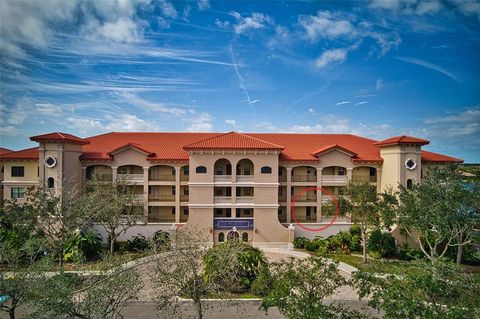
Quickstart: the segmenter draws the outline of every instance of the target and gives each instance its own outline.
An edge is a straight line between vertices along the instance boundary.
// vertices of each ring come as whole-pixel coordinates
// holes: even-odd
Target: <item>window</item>
[[[184,168],[183,166],[184,175],[187,175],[188,177],[189,173],[189,166],[185,166]]]
[[[413,183],[412,179],[408,179],[407,182],[407,189],[412,189],[413,187]]]
[[[222,214],[222,209],[215,209],[215,215],[217,216],[221,216]]]
[[[54,188],[55,186],[54,179],[53,177],[49,177],[47,180],[47,187],[50,188]]]
[[[283,187],[279,187],[278,190],[278,195],[283,195]]]
[[[184,215],[189,215],[189,211],[188,207],[185,207],[183,210]]]
[[[217,167],[215,170],[215,175],[223,175],[223,167]]]
[[[171,207],[171,214],[174,215],[175,215],[175,207]]]
[[[185,187],[183,192],[185,196],[186,195],[189,195],[189,188],[187,187]]]
[[[24,177],[24,167],[22,166],[12,166],[11,171],[11,176],[14,177]]]
[[[306,207],[306,219],[309,220],[311,219],[311,207]]]
[[[244,232],[242,235],[242,239],[244,242],[248,242],[248,233]]]
[[[224,233],[222,232],[220,232],[218,236],[218,242],[224,242]]]
[[[174,176],[175,174],[175,169],[173,166],[171,169],[171,175]]]
[[[244,170],[244,174],[242,175],[251,175],[250,167],[245,167]]]
[[[338,175],[343,176],[345,175],[345,168],[341,167],[339,167],[338,170]]]
[[[272,168],[268,166],[263,166],[265,167],[261,167],[261,174],[271,174],[272,172]]]
[[[204,166],[199,166],[197,167],[196,168],[196,173],[199,174],[207,173],[207,168]]]
[[[172,195],[175,195],[176,191],[176,187],[174,185],[171,190],[172,190]]]
[[[24,188],[11,188],[11,198],[14,199],[24,198]]]
[[[377,176],[376,175],[376,169],[371,167],[369,168],[370,172],[369,172],[371,177]]]

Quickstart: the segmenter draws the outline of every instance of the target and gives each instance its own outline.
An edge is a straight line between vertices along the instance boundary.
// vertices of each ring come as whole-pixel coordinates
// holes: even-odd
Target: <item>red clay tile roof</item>
[[[130,144],[148,153],[153,153],[146,159],[162,161],[188,161],[188,153],[183,147],[191,145],[208,144],[217,145],[228,139],[237,140],[236,148],[243,141],[248,147],[256,146],[271,147],[275,149],[284,147],[279,156],[280,162],[317,162],[318,158],[314,155],[335,145],[357,155],[352,158],[352,162],[369,162],[382,163],[384,159],[380,158],[380,147],[376,145],[377,141],[349,134],[298,134],[276,133],[189,133],[149,132],[145,133],[137,132],[114,132],[86,138],[90,143],[83,146],[83,153],[80,160],[89,161],[109,161],[113,159],[108,153]],[[0,159],[38,159],[38,147],[0,155]],[[463,160],[426,151],[422,151],[422,161],[429,162],[460,162]]]
[[[13,150],[5,149],[7,148],[1,148],[0,146],[0,156],[8,153],[13,152]]]
[[[422,150],[421,157],[422,162],[451,162],[462,163],[465,161],[464,160],[440,154]]]
[[[85,145],[89,143],[89,141],[70,134],[58,132],[54,132],[54,133],[39,135],[31,137],[30,138],[31,141],[41,142],[42,141],[67,142],[75,144]]]
[[[269,150],[283,150],[284,147],[264,140],[260,138],[256,138],[248,135],[236,132],[227,132],[229,133],[222,134],[209,138],[187,145],[183,147],[186,150],[203,149],[207,149],[211,150],[216,149],[246,149]]]
[[[404,136],[399,136],[393,137],[376,143],[374,144],[381,147],[384,146],[390,146],[402,144],[415,144],[426,145],[430,143],[431,142],[427,140],[414,137],[403,135]]]
[[[357,154],[337,144],[333,144],[331,145],[327,145],[320,148],[310,153],[314,156],[317,157],[319,155],[329,151],[336,149],[340,150],[344,152],[353,155],[351,156],[356,156]]]
[[[152,156],[156,154],[153,152],[151,152],[141,147],[142,146],[136,143],[128,143],[124,145],[123,145],[112,150],[107,153],[110,157],[111,156],[125,149],[132,148],[140,151],[141,152],[148,154],[148,156]]]
[[[38,160],[39,156],[38,146],[33,148],[25,149],[23,150],[15,151],[1,155],[0,154],[0,159],[3,160]]]

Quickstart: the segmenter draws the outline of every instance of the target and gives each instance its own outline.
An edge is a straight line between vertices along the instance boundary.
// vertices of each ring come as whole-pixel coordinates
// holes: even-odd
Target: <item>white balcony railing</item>
[[[252,175],[237,175],[237,182],[253,182],[254,180],[254,176]]]
[[[236,197],[236,202],[239,203],[253,203],[254,199],[254,197],[252,196],[240,196]]]
[[[296,174],[292,175],[292,182],[316,182],[317,180],[317,176],[315,175],[299,175]]]
[[[123,174],[119,173],[118,175],[117,173],[117,179],[123,179],[127,181],[134,181],[136,182],[143,181],[144,177],[144,175],[142,174]]]
[[[322,175],[322,183],[325,182],[347,182],[347,176],[345,175]]]
[[[217,182],[231,182],[232,180],[232,176],[230,175],[214,175],[214,181]]]
[[[214,196],[214,203],[231,203],[232,199],[231,196]]]

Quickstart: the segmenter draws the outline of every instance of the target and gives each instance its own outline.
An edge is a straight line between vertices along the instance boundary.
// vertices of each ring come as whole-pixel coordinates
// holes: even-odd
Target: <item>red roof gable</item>
[[[25,149],[23,150],[15,151],[1,155],[0,154],[0,159],[3,160],[38,160],[39,156],[38,146],[33,148]]]
[[[440,154],[422,150],[421,153],[421,158],[422,162],[451,162],[462,163],[465,161],[464,160]]]
[[[56,142],[66,142],[76,144],[85,145],[89,143],[89,141],[70,134],[58,132],[53,132],[55,133],[52,133],[40,135],[30,137],[30,140],[38,142],[45,142],[49,141]]]
[[[0,146],[0,156],[8,153],[13,152],[13,150],[5,149],[7,148],[1,148]]]
[[[183,147],[185,150],[202,149],[247,149],[270,150],[283,150],[285,147],[264,140],[260,138],[256,138],[248,135],[236,132],[227,132],[229,133],[222,134],[209,138],[187,145]]]
[[[418,138],[404,135],[403,136],[399,136],[393,137],[376,143],[374,144],[381,147],[388,146],[392,146],[402,144],[413,144],[426,145],[430,143],[428,140]]]
[[[316,150],[311,153],[313,155],[317,157],[321,154],[328,152],[332,150],[339,150],[346,153],[351,155],[352,156],[356,156],[357,154],[343,147],[336,144],[331,144],[333,145],[327,145]]]
[[[126,144],[121,146],[114,149],[107,153],[107,154],[111,156],[124,150],[130,148],[135,149],[150,156],[156,155],[155,154],[154,152],[151,152],[143,148],[138,144],[134,143],[128,143]]]

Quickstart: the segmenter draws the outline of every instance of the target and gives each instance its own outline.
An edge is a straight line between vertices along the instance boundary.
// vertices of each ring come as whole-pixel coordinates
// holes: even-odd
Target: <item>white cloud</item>
[[[334,105],[338,106],[351,103],[351,101],[342,101],[337,103]]]
[[[369,102],[365,101],[363,101],[356,103],[355,106],[364,105],[362,104],[366,104]]]
[[[235,120],[228,119],[224,121],[226,122],[225,123],[232,126],[236,126],[237,124]]]
[[[102,37],[108,41],[119,43],[136,43],[141,41],[143,37],[142,35],[142,31],[137,23],[130,19],[126,18],[119,18],[118,20],[110,22],[106,22],[102,25],[100,25],[95,28],[98,35]]]
[[[207,113],[198,113],[200,114],[195,114],[195,116],[187,121],[191,123],[190,124],[186,129],[187,131],[196,132],[208,132],[213,130],[213,119],[211,115]]]
[[[217,27],[224,29],[228,28],[230,26],[230,22],[228,21],[222,21],[218,19],[217,18],[214,22]]]
[[[480,1],[466,0],[459,0],[455,1],[452,1],[454,5],[456,5],[459,11],[468,16],[472,15],[476,15],[479,19],[480,17]]]
[[[198,9],[201,10],[205,10],[211,7],[210,6],[209,0],[198,0],[197,3]]]
[[[301,27],[305,30],[307,38],[311,41],[316,41],[321,38],[332,39],[339,37],[339,36],[352,37],[356,35],[356,30],[350,21],[341,17],[340,15],[332,13],[329,11],[319,11],[316,16],[306,15],[300,16],[298,20]]]
[[[159,126],[153,123],[144,120],[139,118],[135,115],[127,114],[123,114],[114,117],[110,117],[111,122],[104,128],[109,131],[156,131],[161,130]]]
[[[263,122],[257,123],[254,125],[256,129],[258,129],[262,131],[278,131],[278,129],[272,122],[262,121]]]
[[[322,53],[319,58],[316,59],[315,64],[318,68],[322,68],[332,64],[336,64],[344,62],[346,60],[348,51],[344,48],[339,48],[341,49],[337,49],[327,50]]]
[[[409,63],[417,65],[436,71],[449,77],[457,82],[460,82],[458,78],[453,74],[442,67],[432,63],[419,59],[408,57],[396,57],[396,59]]]
[[[377,79],[376,81],[375,88],[376,92],[378,92],[382,91],[385,86],[384,81],[381,79]]]
[[[236,12],[234,16],[238,21],[234,28],[236,34],[241,34],[249,30],[254,29],[260,29],[265,27],[270,24],[273,24],[273,20],[267,15],[260,13],[252,13],[251,16],[242,17]]]
[[[177,18],[178,14],[173,4],[165,0],[161,0],[158,2],[161,11],[164,16],[170,18],[174,19]]]
[[[125,92],[123,93],[118,93],[118,96],[122,98],[129,103],[141,108],[148,109],[148,110],[172,115],[177,116],[185,115],[188,111],[186,109],[175,107],[169,106],[163,103],[159,102],[151,102],[141,98],[134,94]]]

